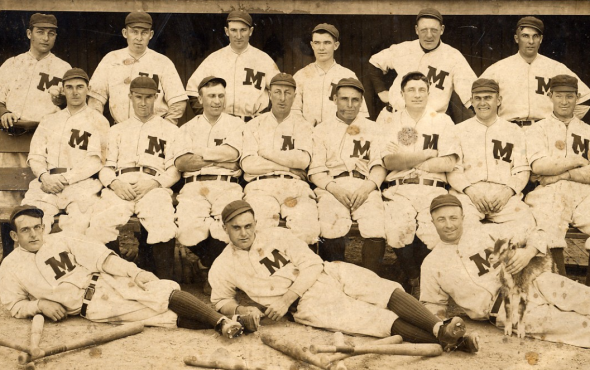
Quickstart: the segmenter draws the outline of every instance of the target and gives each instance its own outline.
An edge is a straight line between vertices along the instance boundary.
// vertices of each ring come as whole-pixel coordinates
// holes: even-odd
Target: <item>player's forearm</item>
[[[413,168],[427,160],[433,157],[432,151],[428,150],[422,150],[422,151],[411,153],[401,153],[389,154],[385,156],[383,160],[385,165],[385,169],[392,171],[399,171],[408,170]]]
[[[177,169],[181,172],[191,172],[198,171],[207,166],[213,162],[206,161],[199,155],[190,154],[186,154],[176,159],[174,163]]]
[[[569,180],[572,181],[584,184],[590,184],[590,165],[586,166],[574,169],[568,171],[570,177]]]
[[[244,171],[248,174],[253,175],[263,175],[271,172],[278,171],[282,171],[289,172],[289,168],[268,160],[256,155],[256,156],[251,155],[243,159],[241,166]]]
[[[92,97],[89,97],[88,100],[88,106],[96,110],[100,113],[103,114],[104,108],[104,104],[97,99]]]
[[[384,72],[379,68],[375,66],[369,62],[368,65],[368,70],[369,78],[374,88],[376,94],[381,92],[389,90],[384,81]]]
[[[105,260],[102,265],[102,270],[110,275],[117,276],[131,277],[134,280],[136,277],[142,270],[135,265],[134,263],[126,261],[123,259],[111,253]]]
[[[308,153],[301,150],[280,151],[274,150],[269,154],[269,158],[264,158],[266,159],[275,162],[280,165],[285,167],[297,169],[304,169],[308,167],[310,161],[310,157]]]
[[[232,300],[219,309],[219,312],[226,316],[231,317],[236,313],[236,308],[240,305],[234,300]]]
[[[169,105],[168,110],[164,117],[167,120],[176,125],[178,124],[178,119],[182,117],[183,116],[186,109],[187,101],[185,100],[177,102],[176,102]]]
[[[329,183],[334,182],[334,178],[331,176],[326,172],[321,172],[311,175],[310,176],[310,181],[320,188],[326,190],[326,187]]]
[[[531,167],[534,174],[546,176],[553,176],[562,174],[568,171],[583,166],[583,161],[576,157],[557,158],[549,157],[544,157],[538,159],[533,162]]]
[[[376,189],[379,189],[382,183],[385,179],[387,175],[387,170],[383,167],[380,165],[375,165],[370,169],[369,176],[367,180],[368,181],[369,181],[376,186]]]
[[[109,186],[116,178],[117,177],[115,171],[113,167],[105,166],[99,172],[99,179],[103,185],[105,187],[109,187]]]
[[[300,297],[316,282],[319,276],[323,270],[323,264],[318,264],[309,266],[301,270],[298,276],[293,283],[289,289]]]
[[[170,166],[165,172],[161,172],[153,179],[158,182],[162,188],[169,188],[173,186],[179,180],[181,176],[179,170],[174,166]]]
[[[511,188],[514,192],[515,194],[519,194],[524,188],[527,184],[530,176],[530,171],[523,171],[516,174],[517,175],[512,175],[508,182],[507,186]]]
[[[218,162],[229,162],[236,161],[239,156],[239,152],[234,148],[228,145],[223,145],[210,148],[203,149],[202,156],[205,161]]]
[[[447,180],[452,188],[459,192],[464,192],[464,190],[472,184],[461,170],[454,170],[451,172],[447,172]]]
[[[97,154],[96,156],[90,156],[84,159],[84,161],[74,166],[74,168],[63,175],[70,185],[89,178],[94,175],[100,171],[102,167],[102,163],[100,158]]]
[[[454,167],[456,162],[455,158],[451,155],[447,156],[428,159],[421,164],[416,167],[424,171],[435,173],[451,172]]]

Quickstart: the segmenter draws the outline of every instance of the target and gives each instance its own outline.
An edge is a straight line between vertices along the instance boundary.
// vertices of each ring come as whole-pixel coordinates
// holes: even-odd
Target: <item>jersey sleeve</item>
[[[293,77],[296,82],[296,88],[295,97],[291,109],[291,111],[301,115],[303,115],[303,94],[305,81],[302,77],[302,70],[297,71]]]
[[[421,270],[420,287],[420,300],[431,313],[445,317],[446,311],[448,305],[449,295],[443,291],[437,276],[434,271],[438,270],[433,265],[436,259],[434,255],[431,255],[424,260]]]
[[[280,73],[280,71],[278,67],[274,61],[268,55],[268,62],[266,68],[265,73],[267,77],[265,80],[266,80],[266,89],[270,91],[270,82],[274,76]]]
[[[243,144],[244,128],[245,124],[238,118],[232,117],[233,127],[226,137],[225,141],[224,141],[223,145],[227,145],[230,146],[238,151],[239,158],[243,153]]]
[[[308,172],[309,176],[320,173],[329,171],[326,164],[327,158],[327,149],[325,145],[323,134],[324,130],[323,123],[314,128],[312,139],[313,147],[312,152],[312,156]]]
[[[186,88],[186,95],[191,96],[198,97],[199,95],[198,86],[201,81],[206,77],[210,75],[210,66],[212,57],[214,57],[214,53],[208,57],[199,65],[195,71],[188,80]]]
[[[277,244],[277,249],[285,254],[294,265],[300,270],[304,270],[305,268],[323,263],[322,259],[310,249],[308,245],[303,241],[295,236],[290,230],[282,228],[278,228],[274,230],[280,234],[279,239],[282,242]]]
[[[533,162],[538,159],[543,158],[549,156],[549,152],[546,145],[547,141],[547,137],[543,128],[543,121],[540,121],[530,127],[529,128],[526,133],[526,149],[528,162],[532,168]]]
[[[237,305],[238,303],[235,298],[237,286],[232,280],[232,272],[229,267],[231,262],[227,260],[226,256],[222,253],[213,264],[209,271],[208,280],[212,288],[212,291],[210,300],[214,305],[216,310],[220,311],[222,307],[229,303]]]
[[[516,128],[514,137],[517,150],[515,150],[513,159],[511,172],[513,176],[521,172],[526,171],[530,171],[529,163],[527,158],[525,136],[524,131],[520,130],[517,126],[513,126]]]
[[[243,148],[241,160],[243,160],[249,156],[254,156],[258,155],[259,144],[256,132],[261,118],[257,117],[246,124],[243,131]]]
[[[9,84],[11,79],[11,75],[13,75],[15,70],[14,69],[14,64],[15,58],[10,58],[4,62],[0,67],[0,103],[6,103],[7,98],[9,91]]]
[[[17,276],[13,271],[14,265],[5,260],[0,269],[0,299],[4,307],[9,310],[12,316],[16,318],[26,318],[34,316],[36,314],[41,313],[41,311],[38,307],[38,300],[30,296],[25,287]]]
[[[188,97],[185,91],[183,84],[177,71],[174,65],[171,60],[167,59],[165,65],[165,70],[164,77],[161,82],[165,95],[166,102],[169,106],[180,101],[188,100]]]
[[[175,138],[172,144],[174,158],[174,162],[183,155],[188,154],[194,154],[192,135],[190,133],[190,129],[193,121],[191,120],[179,128],[176,132]]]
[[[313,127],[308,121],[302,120],[298,122],[297,121],[294,135],[295,137],[295,148],[299,150],[303,151],[309,154],[310,159],[313,151],[313,141],[312,137],[313,133]]]
[[[93,272],[103,271],[102,267],[107,257],[114,253],[110,249],[106,248],[103,244],[80,238],[68,236],[60,236],[59,237],[62,243],[65,244],[70,251],[75,257],[77,263]]]
[[[49,136],[51,132],[50,124],[45,118],[40,121],[39,125],[35,131],[31,140],[30,149],[27,161],[30,165],[29,161],[34,160],[46,164],[47,158],[48,153],[47,152]]]
[[[441,118],[444,122],[444,129],[439,139],[438,148],[438,157],[448,156],[453,154],[459,156],[460,152],[460,146],[458,143],[458,138],[455,137],[454,130],[455,125],[450,117],[445,114]]]
[[[453,88],[454,90],[460,98],[464,106],[468,107],[470,104],[472,86],[473,82],[478,78],[467,61],[461,53],[457,51],[457,55],[456,56],[457,62],[454,66],[453,71]]]
[[[394,44],[388,48],[383,50],[378,53],[373,55],[369,60],[369,63],[378,68],[382,70],[383,73],[387,73],[390,69],[395,69],[395,59],[397,55],[398,51],[398,45]]]
[[[108,84],[109,68],[109,60],[110,54],[107,54],[101,61],[94,72],[89,82],[89,90],[88,95],[96,99],[105,105],[109,97],[109,88]]]

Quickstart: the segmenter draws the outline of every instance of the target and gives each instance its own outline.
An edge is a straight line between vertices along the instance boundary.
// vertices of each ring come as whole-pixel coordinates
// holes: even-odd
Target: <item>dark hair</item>
[[[16,232],[16,226],[15,222],[17,218],[24,215],[32,217],[39,218],[42,222],[42,217],[38,210],[34,209],[27,209],[29,210],[24,210],[19,213],[15,218],[10,221],[10,225],[11,229],[12,230]]]
[[[401,83],[401,90],[403,91],[405,87],[410,80],[423,81],[426,85],[428,90],[430,85],[430,84],[427,78],[423,73],[417,71],[415,72],[410,72],[404,76],[403,77]]]

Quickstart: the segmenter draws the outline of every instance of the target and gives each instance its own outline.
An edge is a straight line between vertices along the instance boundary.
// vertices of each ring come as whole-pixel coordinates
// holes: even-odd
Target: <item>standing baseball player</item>
[[[133,116],[132,103],[129,99],[129,85],[134,78],[141,76],[146,76],[155,80],[158,86],[158,95],[154,109],[154,114],[162,117],[176,125],[178,120],[185,113],[187,96],[181,79],[172,61],[166,56],[148,48],[148,44],[154,35],[151,16],[144,12],[132,12],[127,15],[122,33],[128,44],[126,48],[110,52],[101,60],[90,80],[89,105],[103,114],[104,107],[108,100],[111,115],[116,123],[122,122]]]
[[[210,279],[213,290],[211,301],[220,312],[225,314],[242,313],[257,318],[265,316],[277,321],[290,311],[297,323],[335,331],[379,337],[401,335],[406,342],[440,343],[446,351],[457,349],[474,352],[478,350],[476,337],[465,336],[465,323],[458,317],[444,321],[433,315],[413,297],[403,291],[398,283],[380,278],[372,272],[352,264],[323,262],[305,243],[284,228],[272,228],[257,231],[254,211],[246,201],[234,201],[226,206],[222,213],[223,222],[231,242],[213,264],[210,274]],[[243,306],[236,299],[237,288],[242,291],[258,304],[266,308],[263,314],[256,306]]]
[[[535,221],[528,206],[522,200],[522,191],[529,179],[530,169],[526,156],[526,152],[524,132],[518,127],[496,115],[499,107],[503,101],[496,81],[482,78],[475,81],[472,88],[472,104],[475,110],[476,116],[453,127],[454,131],[452,147],[452,153],[458,156],[458,162],[453,171],[447,174],[448,181],[451,186],[450,193],[462,201],[466,224],[470,227],[476,227],[484,219],[492,222],[484,225],[487,230],[496,229],[489,234],[503,233],[509,239],[514,236],[521,240],[535,225]]]
[[[384,166],[389,172],[383,185],[383,196],[385,200],[385,232],[388,245],[393,248],[413,290],[419,287],[420,266],[428,251],[424,244],[430,249],[439,241],[428,211],[429,204],[436,196],[447,193],[445,172],[451,172],[455,164],[454,156],[445,154],[449,152],[450,139],[454,125],[450,117],[443,113],[438,113],[427,106],[430,85],[425,75],[420,72],[411,72],[401,79],[402,96],[405,101],[405,109],[396,112],[386,120],[381,128],[383,137],[381,150]],[[413,243],[416,233],[423,243]]]
[[[105,187],[102,191],[100,201],[95,204],[93,214],[86,235],[95,240],[105,244],[110,243],[109,247],[115,250],[119,250],[117,239],[119,232],[116,226],[125,225],[132,215],[136,214],[148,233],[147,242],[152,249],[156,275],[161,278],[170,278],[172,274],[176,227],[170,187],[180,179],[180,175],[174,164],[173,152],[171,145],[178,129],[174,124],[153,113],[158,87],[153,79],[141,76],[131,81],[129,98],[132,103],[134,113],[133,117],[111,127],[108,133],[108,147],[105,165],[99,173],[99,179]],[[126,252],[126,258],[133,259],[139,251],[131,249]]]
[[[565,276],[565,266],[562,254],[554,251],[566,248],[565,235],[570,223],[586,234],[590,234],[590,170],[588,159],[588,142],[590,138],[590,127],[575,116],[576,103],[580,96],[578,79],[569,75],[551,76],[549,98],[553,104],[553,114],[538,122],[528,129],[526,135],[527,155],[533,173],[532,178],[540,183],[524,200],[530,206],[539,228],[548,233],[548,243],[561,274]]]
[[[201,114],[202,110],[198,100],[198,86],[203,79],[208,76],[216,76],[224,79],[227,83],[225,112],[240,118],[247,122],[267,108],[269,102],[268,91],[270,81],[279,71],[274,61],[265,53],[249,44],[249,40],[254,30],[252,18],[249,14],[243,11],[237,10],[229,13],[225,32],[229,39],[230,44],[208,56],[199,66],[190,78],[186,88],[190,104],[195,114]]]
[[[192,119],[181,127],[173,144],[175,165],[182,174],[185,184],[177,197],[178,203],[176,211],[178,230],[178,242],[187,246],[199,257],[202,270],[208,269],[229,241],[221,223],[221,212],[228,203],[243,198],[243,189],[238,183],[238,178],[242,173],[238,164],[242,148],[243,121],[223,112],[225,106],[226,82],[220,77],[208,76],[202,80],[199,86],[199,100],[204,109],[203,114]],[[210,288],[207,282],[204,287],[205,292],[210,294]]]
[[[362,266],[376,272],[380,270],[381,264],[385,249],[384,208],[379,188],[386,175],[386,171],[382,164],[378,146],[381,133],[376,123],[358,115],[363,100],[364,88],[360,81],[351,78],[339,80],[333,99],[337,107],[337,112],[335,116],[315,127],[313,135],[313,153],[308,173],[312,182],[317,186],[315,192],[317,196],[321,235],[324,239],[320,255],[327,261],[344,260],[345,238],[352,224],[352,219],[357,221],[361,236],[364,240],[362,252]]]
[[[458,95],[465,108],[462,112],[470,116],[474,115],[467,110],[470,106],[470,88],[472,83],[477,77],[463,55],[456,49],[444,43],[440,39],[444,32],[443,17],[437,9],[427,8],[420,11],[416,19],[415,31],[419,39],[392,45],[388,48],[372,56],[369,61],[369,71],[374,88],[382,102],[390,104],[382,112],[383,117],[378,119],[378,122],[386,118],[392,111],[404,109],[404,100],[400,93],[401,77],[412,71],[418,71],[426,75],[431,85],[429,99],[429,106],[434,110],[440,113],[446,113],[453,92]],[[396,70],[397,76],[390,88],[384,85],[383,75],[390,70]]]
[[[314,126],[334,116],[336,112],[336,107],[333,101],[334,90],[338,82],[343,78],[357,78],[356,73],[335,62],[334,53],[340,46],[339,37],[339,32],[336,27],[330,24],[323,23],[317,25],[312,32],[312,39],[310,43],[315,57],[315,62],[308,65],[300,70],[293,76],[297,84],[297,90],[292,109],[297,113],[302,114],[304,118]],[[364,117],[370,117],[364,100],[359,113]]]
[[[308,244],[313,244],[317,242],[320,231],[315,195],[307,182],[306,170],[310,162],[312,150],[312,125],[297,114],[290,114],[296,93],[296,82],[291,74],[279,73],[272,78],[270,85],[271,112],[264,113],[248,123],[244,135],[244,151],[241,161],[245,180],[249,182],[245,189],[245,200],[250,203],[258,216],[259,228],[278,227],[280,215],[286,219],[286,225],[297,236]]]
[[[67,71],[62,78],[63,90],[68,105],[65,110],[43,117],[32,139],[28,162],[36,178],[30,184],[22,204],[34,205],[43,210],[45,232],[49,233],[56,214],[63,209],[67,214],[60,217],[60,228],[65,231],[74,231],[83,234],[88,226],[91,212],[89,209],[98,198],[102,185],[95,176],[102,167],[106,155],[102,150],[102,143],[106,141],[109,124],[106,118],[86,105],[89,78],[83,69],[75,68]]]
[[[0,265],[0,300],[14,318],[28,318],[40,313],[54,321],[59,321],[70,315],[79,315],[93,322],[123,323],[140,321],[149,326],[196,328],[213,327],[229,339],[242,333],[242,325],[216,312],[193,295],[182,291],[176,281],[160,280],[151,273],[140,269],[134,264],[123,260],[102,244],[63,233],[44,236],[43,211],[31,206],[17,206],[13,211],[10,218],[12,229],[11,236],[19,247]]]
[[[503,103],[499,109],[499,116],[522,127],[530,126],[534,122],[550,116],[553,110],[551,100],[547,95],[550,84],[550,78],[556,75],[565,74],[576,77],[576,75],[563,64],[537,53],[543,40],[544,28],[543,22],[535,17],[527,16],[519,20],[516,27],[514,38],[519,50],[516,54],[501,60],[488,67],[481,77],[497,81],[500,87],[500,93],[503,98]],[[579,88],[580,95],[577,101],[576,116],[581,119],[588,121],[587,113],[589,109],[590,90],[587,85],[580,81]]]
[[[29,26],[26,32],[30,43],[29,51],[6,60],[0,68],[0,125],[3,130],[14,130],[13,125],[18,125],[26,121],[32,121],[34,126],[47,114],[56,112],[60,109],[53,104],[49,89],[53,87],[58,88],[62,77],[71,67],[68,63],[60,59],[51,53],[57,36],[57,21],[54,15],[35,13],[30,17]],[[17,167],[26,168],[27,155],[23,153],[0,153],[0,167]],[[0,206],[13,206],[21,203],[25,192],[15,191],[0,191]],[[2,223],[2,236],[4,241],[8,242],[12,239],[8,237],[10,229],[8,224]],[[13,249],[5,242],[5,256]],[[2,132],[3,140],[12,140]]]
[[[433,313],[442,318],[446,317],[450,297],[473,320],[488,320],[499,327],[504,327],[505,315],[502,296],[499,292],[501,285],[499,275],[500,267],[488,258],[495,242],[481,229],[468,227],[463,222],[462,202],[452,195],[443,195],[434,199],[431,205],[432,220],[442,240],[426,258],[422,267],[420,300]],[[535,279],[529,288],[524,316],[524,321],[526,334],[538,339],[590,348],[590,335],[587,328],[587,323],[590,318],[590,307],[589,302],[590,288],[563,276],[549,272],[544,272]],[[545,238],[531,233],[524,248],[516,248],[516,253],[506,264],[506,273],[514,274],[522,270],[534,256],[545,254],[547,246]]]

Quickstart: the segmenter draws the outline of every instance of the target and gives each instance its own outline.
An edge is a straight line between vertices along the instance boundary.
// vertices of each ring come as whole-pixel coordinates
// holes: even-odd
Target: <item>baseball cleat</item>
[[[243,332],[244,328],[239,322],[225,318],[221,322],[219,330],[220,334],[230,339],[240,336]]]
[[[460,341],[464,336],[466,331],[466,327],[464,322],[462,318],[456,316],[451,319],[445,320],[439,329],[437,338],[442,347],[444,351],[448,352],[456,349]]]
[[[460,340],[457,345],[456,350],[465,352],[470,353],[475,353],[479,351],[479,337],[478,333],[474,332],[474,333],[467,334],[462,338]]]

